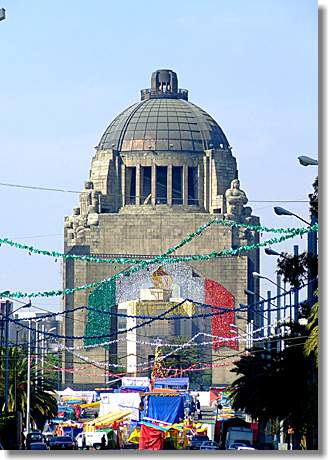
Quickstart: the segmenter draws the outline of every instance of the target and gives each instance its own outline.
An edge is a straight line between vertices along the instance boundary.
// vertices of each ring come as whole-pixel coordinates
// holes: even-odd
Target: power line
[[[31,186],[19,184],[4,183],[0,182],[0,186],[12,187],[19,188],[36,190],[47,191],[66,193],[72,193],[79,194],[82,192],[80,191],[71,190],[52,188],[48,187],[36,186]],[[249,200],[249,203],[308,203],[308,201],[306,200]]]
[[[12,187],[17,188],[29,189],[47,191],[59,192],[68,193],[73,193],[77,194],[82,193],[79,191],[69,190],[53,188],[37,186],[29,186],[25,185],[17,184],[4,183],[0,182],[0,186]]]

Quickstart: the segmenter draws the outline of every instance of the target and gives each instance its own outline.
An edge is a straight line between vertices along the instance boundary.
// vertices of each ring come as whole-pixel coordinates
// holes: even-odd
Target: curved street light
[[[269,278],[260,274],[261,273],[256,272],[252,272],[252,276],[255,278],[264,279],[270,282],[276,286],[281,289],[285,292],[289,292],[284,288]],[[280,255],[279,253],[278,255]]]
[[[304,166],[308,166],[313,165],[317,166],[318,164],[318,160],[312,158],[307,156],[299,156],[298,159],[301,165]]]
[[[312,224],[301,217],[294,213],[286,209],[279,206],[277,206],[273,208],[275,213],[280,216],[280,215],[293,216],[297,218],[305,223],[310,226]]]
[[[267,255],[269,255],[281,257],[285,259],[288,259],[288,257],[283,254],[276,251],[270,248],[265,248],[264,250]]]

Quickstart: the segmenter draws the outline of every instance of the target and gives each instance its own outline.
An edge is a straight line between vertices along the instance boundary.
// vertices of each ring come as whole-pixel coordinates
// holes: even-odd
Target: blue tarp
[[[184,418],[184,405],[182,396],[154,396],[150,395],[148,402],[148,410],[147,417],[152,418],[150,419],[158,420],[170,423],[176,423]]]
[[[186,378],[159,378],[155,379],[155,388],[174,387],[188,387],[189,385],[189,378],[184,377]]]

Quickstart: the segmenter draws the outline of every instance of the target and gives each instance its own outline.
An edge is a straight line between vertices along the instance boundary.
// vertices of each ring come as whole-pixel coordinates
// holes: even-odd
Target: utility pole
[[[5,411],[7,414],[8,410],[9,388],[9,322],[10,308],[11,304],[9,300],[6,300],[5,317],[6,322],[5,323],[5,347],[6,351],[5,366]]]
[[[31,375],[31,320],[29,320],[28,339],[28,345],[27,366],[27,398],[26,419],[26,428],[28,434],[30,431],[30,395]]]
[[[41,380],[42,390],[44,386],[44,364],[45,346],[45,333],[44,335],[45,329],[45,325],[43,324],[41,324],[41,331],[42,335],[41,342]]]
[[[37,389],[38,383],[38,378],[39,352],[39,338],[38,327],[38,323],[36,320],[35,325],[35,345],[34,349],[35,353],[35,386]]]

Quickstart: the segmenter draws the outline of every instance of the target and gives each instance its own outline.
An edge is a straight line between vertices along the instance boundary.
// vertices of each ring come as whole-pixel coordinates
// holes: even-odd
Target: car
[[[250,445],[251,444],[246,441],[244,442],[240,441],[239,441],[232,443],[228,448],[228,450],[255,450],[255,448]]]
[[[30,450],[49,450],[49,448],[46,443],[42,442],[34,442],[30,444]]]
[[[243,446],[240,446],[236,449],[239,450],[257,450],[253,447]]]
[[[68,449],[72,450],[75,449],[75,443],[71,437],[69,436],[56,436],[49,442],[49,446],[51,450],[60,450],[64,449],[68,450]]]
[[[218,450],[219,448],[218,444],[214,441],[203,441],[201,445],[200,446],[200,450]]]
[[[200,447],[204,441],[209,441],[209,439],[207,435],[194,435],[191,440],[189,447],[190,450],[199,450],[200,448]]]
[[[44,438],[43,434],[39,431],[34,431],[27,434],[26,435],[26,449],[29,450],[30,450],[32,442],[33,443],[42,443],[44,442]]]

